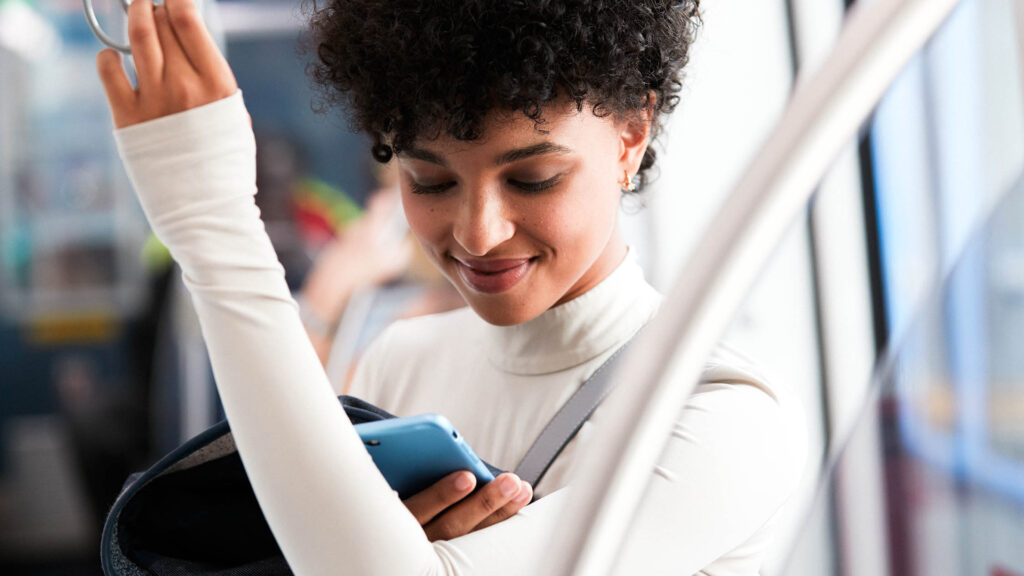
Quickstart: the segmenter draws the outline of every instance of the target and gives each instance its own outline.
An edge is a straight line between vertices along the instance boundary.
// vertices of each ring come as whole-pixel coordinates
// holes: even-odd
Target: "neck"
[[[622,263],[626,256],[628,248],[617,222],[604,249],[594,262],[566,294],[553,305],[557,306],[566,303],[584,294],[607,278]]]
[[[630,337],[653,315],[661,300],[656,291],[645,282],[642,270],[628,251],[625,260],[596,286],[572,300],[551,308],[536,318],[524,323],[510,326],[498,326],[482,323],[485,332],[480,340],[485,343],[488,359],[496,367],[506,372],[520,374],[537,374],[554,372],[577,366],[617,347]]]

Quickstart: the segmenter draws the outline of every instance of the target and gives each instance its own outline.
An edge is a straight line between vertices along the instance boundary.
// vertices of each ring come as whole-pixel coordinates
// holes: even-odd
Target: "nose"
[[[515,225],[511,217],[510,210],[498,192],[484,190],[473,194],[465,195],[461,202],[453,228],[453,234],[456,241],[471,256],[483,256],[510,238],[515,234]]]

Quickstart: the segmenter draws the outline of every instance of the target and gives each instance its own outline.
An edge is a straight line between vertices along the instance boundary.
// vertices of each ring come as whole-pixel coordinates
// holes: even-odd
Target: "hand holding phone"
[[[430,541],[449,540],[500,522],[513,516],[533,499],[532,487],[511,473],[502,473],[489,482],[490,472],[484,465],[485,474],[471,471],[473,461],[480,459],[469,455],[459,446],[460,458],[467,458],[456,469],[413,494],[403,498],[403,502],[423,528]],[[396,490],[406,482],[400,478],[418,477],[421,473],[402,459],[401,453],[413,452],[412,446],[418,443],[457,446],[462,439],[445,419],[436,420],[432,416],[425,417],[400,418],[355,426],[372,456],[378,451],[374,459],[380,468],[382,462],[387,463],[381,469],[391,485]],[[409,435],[418,436],[415,431],[424,420],[429,420],[428,429],[444,431],[444,439],[430,431],[427,436],[436,440],[418,439],[400,449],[401,442],[389,442],[391,454],[386,457],[382,437],[387,436],[396,439]],[[382,428],[391,428],[392,432],[380,434]],[[414,484],[419,485],[426,480],[410,480]],[[470,455],[473,451],[462,441]],[[384,422],[393,422],[385,427]]]
[[[375,463],[393,489],[404,499],[421,492],[451,473],[463,470],[471,471],[476,478],[476,485],[481,486],[493,480],[494,476],[458,433],[446,418],[437,414],[424,414],[417,416],[389,419],[356,425],[356,429]]]

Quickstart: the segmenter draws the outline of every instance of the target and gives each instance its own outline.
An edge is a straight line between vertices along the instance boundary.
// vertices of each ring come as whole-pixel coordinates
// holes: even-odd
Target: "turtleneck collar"
[[[573,300],[552,308],[535,318],[522,324],[504,327],[485,324],[484,345],[488,359],[498,370],[519,375],[538,375],[556,372],[580,365],[623,343],[639,330],[655,314],[662,297],[645,280],[643,272],[631,250],[621,264],[598,285]]]

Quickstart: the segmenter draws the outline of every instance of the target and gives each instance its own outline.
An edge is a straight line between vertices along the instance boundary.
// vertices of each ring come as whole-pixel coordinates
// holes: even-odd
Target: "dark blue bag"
[[[110,511],[103,528],[101,546],[102,568],[106,576],[280,576],[292,574],[264,518],[234,444],[228,421],[222,421],[183,444],[144,472],[130,476]],[[357,398],[343,396],[338,398],[353,424],[393,418],[391,414]],[[503,471],[487,465],[496,476]]]

